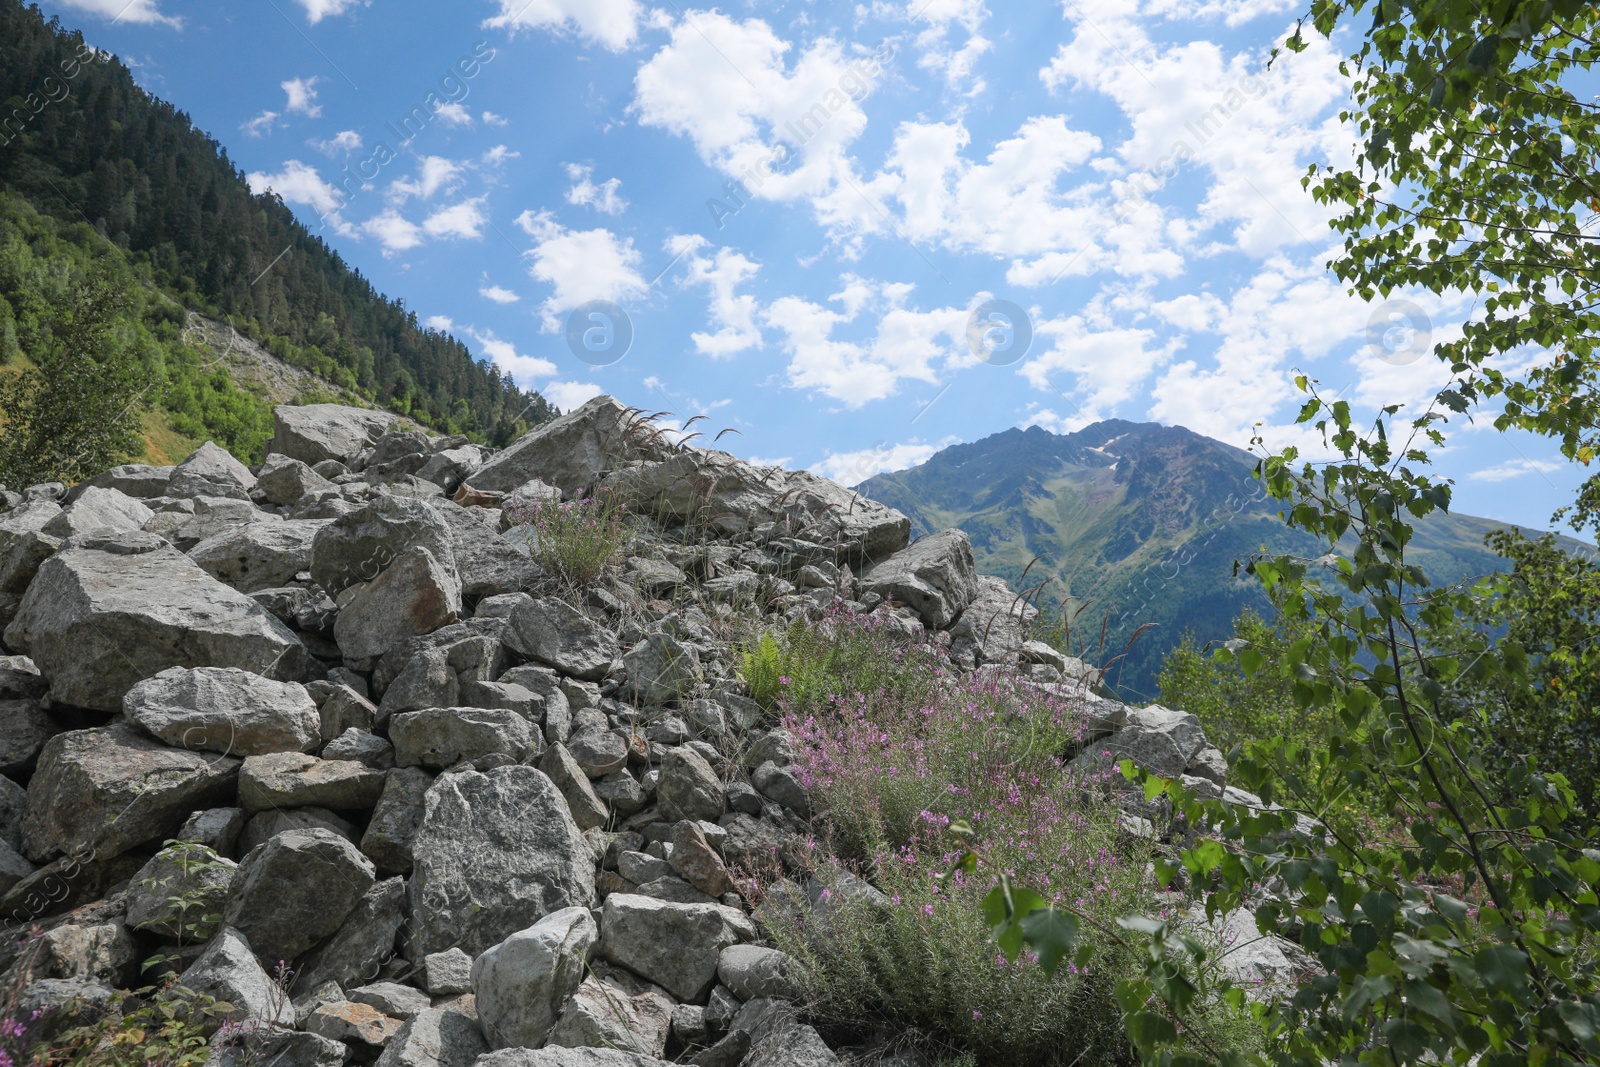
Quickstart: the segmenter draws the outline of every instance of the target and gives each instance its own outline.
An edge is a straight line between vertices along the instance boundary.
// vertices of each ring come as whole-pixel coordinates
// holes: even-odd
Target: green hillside
[[[247,390],[235,398],[226,373],[202,353],[184,352],[186,310],[224,321],[273,355],[328,382],[330,391],[400,412],[430,427],[501,444],[553,413],[542,397],[522,390],[488,360],[477,360],[463,343],[447,334],[420,328],[415,312],[379,293],[317,236],[308,231],[274,195],[255,196],[218,142],[193,127],[187,115],[140,89],[120,60],[86,51],[82,37],[16,0],[0,0],[0,359],[12,360],[39,342],[57,298],[92,266],[105,268],[138,292],[118,340],[138,346],[150,376],[149,409],[168,415],[181,432],[225,437],[246,455],[261,441],[263,398]]]
[[[1110,680],[1130,697],[1154,698],[1156,674],[1167,652],[1191,631],[1201,642],[1229,637],[1233,618],[1246,606],[1265,611],[1269,605],[1253,577],[1234,575],[1234,563],[1259,550],[1308,554],[1317,551],[1312,538],[1286,527],[1252,475],[1255,461],[1248,453],[1179,427],[1109,420],[1065,436],[1037,428],[1015,429],[941,451],[917,468],[873,477],[859,487],[862,492],[908,514],[918,535],[956,526],[970,534],[980,569],[1018,583],[1032,559],[1039,557],[1025,584],[1051,579],[1040,600],[1052,610],[1088,604],[1074,624],[1073,645],[1101,663],[1122,651],[1137,628],[1150,624]],[[1483,535],[1503,524],[1453,514],[1419,523],[1415,556],[1435,581],[1452,582],[1504,568],[1504,561],[1484,546]],[[1104,651],[1100,645],[1102,623],[1107,624]]]

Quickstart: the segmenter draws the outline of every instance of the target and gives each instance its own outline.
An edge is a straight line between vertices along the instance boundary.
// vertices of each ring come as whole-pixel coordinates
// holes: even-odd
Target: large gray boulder
[[[670,1032],[674,1000],[660,987],[635,977],[624,970],[601,964],[586,978],[562,1008],[561,1016],[549,1035],[549,1045],[576,1048],[606,1048],[653,1057],[663,1057]]]
[[[426,709],[395,715],[389,725],[397,767],[421,766],[439,769],[494,753],[503,753],[517,763],[527,756],[533,745],[532,730],[526,719],[512,710],[454,707]]]
[[[426,794],[433,782],[433,776],[420,768],[399,768],[388,772],[382,793],[360,843],[362,852],[373,860],[380,874],[409,874],[413,867],[413,849],[424,811]]]
[[[1197,718],[1192,714],[1152,705],[1148,707],[1127,709],[1122,725],[1110,738],[1092,745],[1076,758],[1070,766],[1088,774],[1106,773],[1116,763],[1128,759],[1162,777],[1175,778],[1184,773],[1192,759],[1206,747],[1206,738]]]
[[[515,651],[556,669],[564,674],[584,680],[598,680],[604,676],[617,655],[618,645],[613,633],[556,596],[521,602],[512,612],[504,643]]]
[[[940,629],[948,625],[972,603],[978,591],[976,570],[968,534],[952,528],[922,539],[869,568],[861,578],[862,589],[905,604],[916,611],[930,629]]]
[[[0,774],[24,776],[35,766],[38,757],[47,741],[62,731],[62,726],[55,721],[37,699],[16,699],[12,700],[0,700]]]
[[[330,981],[348,989],[378,977],[383,964],[394,957],[396,938],[405,921],[405,884],[403,878],[393,877],[373,884],[352,909],[337,932],[305,956],[300,965],[297,980],[301,989],[312,990]]]
[[[295,505],[309,494],[335,491],[335,484],[318,474],[302,461],[276,453],[269,453],[257,475],[257,491],[267,503],[282,506]]]
[[[313,540],[320,529],[327,524],[327,520],[298,520],[275,522],[251,522],[208,538],[188,550],[188,557],[214,578],[244,593],[290,585],[299,573],[309,571]]]
[[[128,891],[126,921],[130,928],[168,938],[195,941],[210,935],[225,903],[237,865],[204,846],[192,843],[180,843],[158,852],[131,880]]]
[[[123,698],[124,716],[169,745],[193,750],[200,749],[244,757],[284,751],[308,752],[320,743],[320,712],[304,686],[296,682],[280,682],[234,668],[203,667],[199,668],[172,667],[136,684]]]
[[[980,662],[1002,661],[1019,650],[1027,639],[1028,628],[1039,611],[1011,589],[1004,579],[980,574],[977,579],[977,590],[973,599],[949,630],[958,643],[968,642],[977,653]]]
[[[732,945],[756,939],[756,929],[742,911],[717,904],[673,903],[634,894],[613,893],[606,898],[602,916],[601,953],[609,960],[662,987],[683,1002],[701,1001],[716,979],[718,960],[722,951]]]
[[[168,494],[193,496],[212,494],[220,496],[242,496],[255,486],[256,479],[246,466],[225,449],[208,440],[176,467],[169,480]]]
[[[592,485],[604,474],[637,454],[661,455],[661,445],[648,442],[645,433],[629,433],[634,416],[615,398],[600,395],[580,407],[534,429],[494,457],[470,476],[469,483],[474,490],[506,494],[537,478],[571,496]]]
[[[355,588],[347,601],[341,606],[334,628],[335,638],[347,663],[355,669],[364,669],[411,638],[425,635],[457,621],[462,607],[460,585],[452,566],[447,566],[422,544],[406,547],[373,580]]]
[[[329,459],[347,463],[376,442],[397,421],[398,416],[391,413],[333,404],[300,405],[281,405],[274,409],[274,432],[270,451],[313,466]]]
[[[500,1050],[481,1057],[474,1067],[671,1067],[669,1062],[655,1057],[605,1048],[574,1048],[549,1047],[537,1050],[518,1048]]]
[[[376,1062],[376,1067],[470,1067],[482,1061],[488,1051],[478,1019],[469,1011],[457,1006],[443,1006],[426,1009],[415,1014],[388,1044]]]
[[[231,883],[224,918],[225,924],[244,935],[260,958],[270,965],[279,960],[292,961],[321,940],[336,933],[375,881],[373,865],[346,839],[325,829],[306,829],[283,832],[252,851],[241,862]]]
[[[114,858],[134,846],[170,835],[193,810],[230,802],[241,767],[238,759],[165,747],[128,723],[59,734],[46,743],[30,786],[22,823],[22,851],[35,862],[88,849],[100,860]]]
[[[547,776],[530,766],[506,766],[483,773],[471,771],[442,775],[427,793],[422,822],[413,845],[414,867],[410,885],[412,960],[455,946],[473,956],[551,913],[572,906],[587,907],[594,899],[596,858],[574,822],[562,796]]]
[[[232,1009],[222,1017],[232,1023],[256,1022],[268,1025],[293,1027],[295,1013],[287,995],[276,987],[246,938],[237,930],[223,929],[208,945],[204,952],[180,977],[179,983],[187,989],[232,1004]],[[208,1031],[220,1028],[222,1019],[211,1019],[204,1025]]]
[[[305,753],[286,752],[247,757],[239,771],[238,800],[247,813],[274,808],[322,807],[336,810],[363,810],[372,808],[381,796],[386,772],[349,760],[324,760]]]
[[[740,533],[774,522],[789,536],[829,547],[840,558],[853,562],[885,558],[905,547],[911,531],[908,517],[824,478],[806,472],[754,466],[726,452],[689,447],[662,460],[623,468],[607,478],[604,484],[620,493],[631,509],[679,524],[703,512],[711,516],[711,526],[724,536]]]
[[[63,510],[55,500],[36,499],[26,501],[10,510],[0,514],[0,553],[8,552],[20,537],[30,533],[38,533]]]
[[[670,822],[685,820],[715,821],[723,815],[725,808],[725,787],[703,755],[688,746],[676,746],[663,752],[658,790],[658,800],[663,818]]]
[[[174,467],[139,464],[126,464],[113,467],[76,486],[69,494],[69,499],[77,499],[91,488],[95,487],[112,489],[137,499],[150,499],[164,496]]]
[[[530,558],[526,551],[513,544],[485,521],[483,516],[494,514],[481,508],[467,508],[447,500],[433,500],[428,503],[450,528],[454,553],[463,596],[470,602],[488,596],[517,592],[532,585],[543,573],[542,567]]]
[[[627,672],[627,692],[641,703],[647,705],[674,703],[698,682],[701,668],[699,657],[693,646],[685,645],[668,632],[649,633],[623,656],[623,662]]]
[[[114,489],[93,487],[87,489],[41,528],[41,532],[64,539],[78,534],[127,532],[140,529],[155,514],[145,504]]]
[[[51,683],[51,698],[60,703],[110,712],[118,711],[128,690],[137,682],[172,666],[235,667],[274,679],[296,679],[302,676],[308,659],[299,639],[255,600],[219,582],[154,534],[134,532],[110,536],[73,538],[42,564],[5,635],[6,645],[31,657]]]
[[[589,956],[598,939],[599,931],[587,907],[570,907],[554,912],[485,951],[473,962],[471,983],[485,1034],[493,1048],[521,1047],[536,1048],[543,1044],[563,1005],[583,981]]]
[[[442,566],[455,574],[452,533],[447,523],[429,505],[420,500],[383,494],[355,511],[334,520],[318,532],[313,544],[311,570],[313,580],[335,598],[346,589],[375,579],[406,550],[415,546],[425,547]]]

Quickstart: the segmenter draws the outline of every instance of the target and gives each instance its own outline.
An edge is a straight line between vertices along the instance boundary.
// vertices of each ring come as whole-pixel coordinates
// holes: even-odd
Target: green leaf
[[[1051,907],[1032,911],[1023,917],[1020,923],[1024,939],[1032,951],[1038,955],[1039,962],[1047,975],[1053,975],[1062,961],[1075,953],[1078,942],[1080,923],[1076,915]]]

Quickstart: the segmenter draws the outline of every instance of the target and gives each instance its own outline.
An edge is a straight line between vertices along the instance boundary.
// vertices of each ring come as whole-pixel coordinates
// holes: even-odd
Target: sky
[[[257,191],[271,189],[374,284],[566,410],[603,391],[701,431],[743,457],[813,470],[848,484],[921,462],[942,447],[1024,425],[1065,433],[1111,417],[1181,426],[1245,448],[1256,431],[1272,446],[1318,447],[1307,429],[1294,427],[1300,372],[1369,413],[1391,402],[1419,412],[1448,377],[1430,351],[1477,311],[1472,299],[1401,293],[1371,305],[1349,295],[1326,265],[1339,248],[1325,212],[1300,185],[1309,165],[1350,162],[1354,135],[1337,119],[1349,90],[1336,65],[1352,41],[1312,39],[1309,51],[1268,58],[1294,26],[1297,0],[1106,0],[1095,5],[944,0],[740,3],[714,9],[622,0],[275,0],[225,5],[195,0],[50,0],[41,6],[124,60],[147,91],[171,101],[220,142]],[[1496,433],[1484,417],[1454,426],[1437,466],[1456,482],[1455,510],[1542,528],[1582,480],[1546,439]]]

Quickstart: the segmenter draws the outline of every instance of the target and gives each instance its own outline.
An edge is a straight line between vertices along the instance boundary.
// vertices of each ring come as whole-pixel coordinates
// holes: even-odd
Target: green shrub
[[[536,535],[530,542],[531,555],[548,572],[569,586],[579,588],[590,586],[601,577],[608,565],[630,538],[627,506],[607,490],[592,496],[564,502],[544,502],[507,509],[512,524],[529,527]]]

